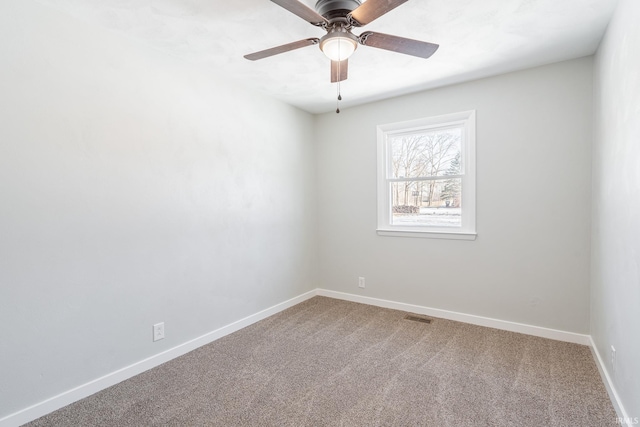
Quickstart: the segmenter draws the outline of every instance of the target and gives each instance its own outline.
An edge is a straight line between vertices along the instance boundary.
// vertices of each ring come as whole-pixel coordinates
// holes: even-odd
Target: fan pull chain
[[[340,113],[339,104],[342,99],[341,95],[341,91],[340,87],[341,83],[340,76],[341,78],[341,63],[342,62],[338,61],[338,65],[337,92],[337,100],[336,104],[337,108],[336,109],[336,113],[338,114]]]

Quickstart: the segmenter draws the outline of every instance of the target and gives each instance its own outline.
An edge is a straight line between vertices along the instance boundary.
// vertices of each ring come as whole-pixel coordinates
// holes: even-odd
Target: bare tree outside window
[[[462,128],[453,128],[398,135],[389,138],[392,203],[392,225],[419,225],[449,227],[459,227],[461,223],[461,182],[460,175],[462,171],[461,159],[462,139]]]

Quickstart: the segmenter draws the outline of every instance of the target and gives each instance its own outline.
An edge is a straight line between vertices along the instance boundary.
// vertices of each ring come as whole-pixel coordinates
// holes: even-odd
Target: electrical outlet
[[[363,277],[359,277],[358,280],[358,287],[361,288],[365,288],[365,278]]]
[[[165,333],[164,322],[162,322],[153,325],[153,340],[154,342],[165,338]]]
[[[612,344],[611,346],[611,358],[612,374],[615,374],[616,370],[616,350],[614,346]]]

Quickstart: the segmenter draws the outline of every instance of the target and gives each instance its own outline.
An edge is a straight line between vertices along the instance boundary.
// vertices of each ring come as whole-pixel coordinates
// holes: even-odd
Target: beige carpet
[[[315,297],[305,302],[35,421],[29,426],[454,426],[616,426],[616,417],[588,347],[439,319],[427,324],[403,319],[407,313],[322,297]]]

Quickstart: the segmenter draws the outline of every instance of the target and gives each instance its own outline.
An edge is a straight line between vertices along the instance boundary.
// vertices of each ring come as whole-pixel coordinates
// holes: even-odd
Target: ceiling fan
[[[359,44],[428,59],[440,46],[435,44],[386,34],[366,31],[359,35],[352,34],[352,29],[366,25],[409,0],[317,0],[314,10],[297,0],[270,0],[315,26],[322,28],[328,33],[320,38],[309,38],[243,56],[249,60],[257,60],[312,45],[317,45],[331,61],[331,82],[336,83],[347,79],[348,67],[348,59],[355,50]]]

